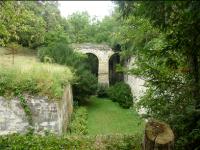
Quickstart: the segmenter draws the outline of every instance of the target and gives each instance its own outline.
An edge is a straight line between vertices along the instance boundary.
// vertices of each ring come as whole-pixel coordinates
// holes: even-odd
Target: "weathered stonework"
[[[64,92],[62,100],[58,101],[49,100],[48,97],[47,97],[24,95],[28,105],[30,107],[32,114],[34,132],[39,133],[43,134],[45,130],[46,131],[52,132],[57,134],[61,134],[65,131],[70,120],[71,115],[73,110],[73,100],[72,96],[71,87],[67,86],[64,91]],[[0,135],[8,134],[13,133],[23,133],[27,131],[30,126],[28,122],[27,117],[23,109],[20,104],[19,99],[15,98],[11,99],[12,100],[7,100],[3,97],[0,97]]]
[[[145,84],[144,80],[141,79],[133,75],[128,74],[127,73],[124,77],[125,82],[131,87],[132,93],[136,98],[137,100],[142,96],[145,91],[144,82]],[[134,58],[132,58],[126,63],[126,67],[129,69],[131,69],[133,65],[134,61]]]
[[[110,48],[106,45],[102,45],[86,44],[82,44],[80,45],[74,45],[75,49],[80,52],[85,54],[89,53],[93,54],[97,57],[99,61],[98,72],[98,81],[100,84],[109,85],[109,60],[110,58],[114,53],[111,48]]]
[[[137,99],[133,99],[135,100],[134,103],[136,103],[141,99],[139,98],[145,94],[143,93],[147,90],[146,89],[144,86],[145,81],[133,75],[127,74],[125,75],[124,76],[124,81],[130,86],[132,93],[135,97]],[[133,56],[126,64],[126,67],[129,69],[131,69],[133,65],[134,61],[134,60]],[[145,113],[145,109],[142,108],[138,110],[139,114],[143,114]]]

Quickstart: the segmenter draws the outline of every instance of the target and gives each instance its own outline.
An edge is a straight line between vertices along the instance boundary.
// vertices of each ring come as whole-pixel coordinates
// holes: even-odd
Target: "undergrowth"
[[[84,107],[77,107],[74,111],[72,116],[72,120],[69,127],[69,130],[71,134],[82,135],[86,135],[88,132],[87,124],[88,114],[87,109]]]
[[[0,66],[0,96],[11,97],[15,96],[14,94],[18,91],[22,92],[20,93],[26,92],[32,94],[36,94],[44,96],[44,95],[49,97],[51,99],[60,99],[62,96],[64,88],[67,84],[72,81],[72,76],[73,76],[71,72],[67,67],[63,67],[59,65],[47,64],[37,63],[33,63],[35,64],[25,64],[22,66],[15,65],[8,67],[6,67]]]
[[[109,87],[108,91],[108,95],[113,102],[118,102],[121,107],[126,108],[131,108],[129,107],[133,106],[133,97],[130,86],[127,84],[123,82],[119,82],[113,85],[114,86]]]
[[[29,107],[25,98],[18,90],[16,93],[16,96],[19,98],[20,104],[22,107],[24,111],[28,121],[29,125],[33,126],[31,125],[33,125],[32,113],[30,107]]]
[[[74,150],[123,150],[140,150],[141,148],[141,136],[123,135],[109,135],[105,136],[101,135],[95,136],[80,136],[82,135],[76,136],[77,135],[71,136],[59,136],[51,135],[45,136],[37,135],[33,134],[33,135],[29,134],[25,135],[15,134],[11,134],[13,135],[0,136],[0,149],[3,150],[22,149],[35,150],[58,150],[62,149],[67,150],[67,149]]]

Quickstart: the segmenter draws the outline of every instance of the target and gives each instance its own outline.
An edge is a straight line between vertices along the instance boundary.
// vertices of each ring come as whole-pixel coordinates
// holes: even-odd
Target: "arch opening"
[[[97,77],[98,77],[99,62],[99,60],[97,56],[95,54],[91,53],[86,53],[87,56],[86,61],[87,69],[91,71],[91,73]]]
[[[123,81],[124,80],[124,76],[122,72],[117,72],[117,65],[120,64],[121,64],[120,57],[121,56],[117,53],[115,53],[110,57],[109,62],[109,84],[112,85],[113,85],[117,82]]]

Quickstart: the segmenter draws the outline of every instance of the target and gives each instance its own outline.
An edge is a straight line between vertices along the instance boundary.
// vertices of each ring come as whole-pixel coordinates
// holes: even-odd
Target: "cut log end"
[[[150,120],[152,121],[147,122],[145,129],[144,144],[143,142],[144,148],[142,148],[146,150],[161,149],[159,150],[165,149],[169,150],[173,149],[174,135],[169,125],[166,124],[166,123],[155,120]]]

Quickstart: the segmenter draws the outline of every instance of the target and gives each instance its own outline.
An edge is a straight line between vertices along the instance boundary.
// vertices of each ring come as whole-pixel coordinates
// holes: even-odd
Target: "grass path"
[[[124,109],[120,107],[117,103],[115,103],[108,99],[104,99],[100,98],[92,97],[89,105],[88,106],[88,131],[90,135],[103,134],[114,134],[118,133],[123,134],[135,134],[143,132],[144,125],[143,121],[138,115],[135,110],[131,109]]]

